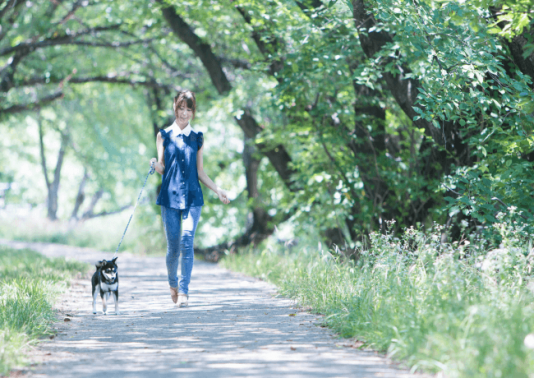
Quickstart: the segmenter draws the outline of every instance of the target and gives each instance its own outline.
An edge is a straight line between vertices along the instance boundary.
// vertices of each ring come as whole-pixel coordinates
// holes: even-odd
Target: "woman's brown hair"
[[[175,113],[176,115],[176,109],[180,108],[183,105],[192,110],[193,114],[192,118],[194,119],[195,118],[196,108],[196,100],[194,92],[193,92],[189,90],[180,90],[174,98]]]

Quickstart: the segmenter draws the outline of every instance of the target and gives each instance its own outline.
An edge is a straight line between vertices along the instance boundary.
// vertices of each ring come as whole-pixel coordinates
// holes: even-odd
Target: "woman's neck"
[[[185,124],[184,121],[181,121],[177,119],[176,118],[175,122],[180,129],[182,130],[186,128],[189,123],[189,121],[185,121]]]

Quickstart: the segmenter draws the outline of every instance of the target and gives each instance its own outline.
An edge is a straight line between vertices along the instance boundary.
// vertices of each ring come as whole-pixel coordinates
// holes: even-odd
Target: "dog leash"
[[[114,259],[118,253],[120,247],[134,214],[137,207],[142,194],[143,190],[145,187],[149,176],[153,174],[155,170],[154,165],[154,163],[151,163],[149,171],[145,179],[144,183],[142,187],[131,215],[125,229],[120,241],[115,252],[113,256]]]

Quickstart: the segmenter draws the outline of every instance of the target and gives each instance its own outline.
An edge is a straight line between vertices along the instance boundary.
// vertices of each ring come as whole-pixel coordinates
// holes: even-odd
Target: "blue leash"
[[[149,171],[146,177],[138,197],[132,213],[127,224],[121,239],[113,256],[114,259],[116,255],[117,255],[120,247],[134,214],[137,207],[142,194],[143,190],[145,187],[149,176],[153,174],[155,170],[153,162],[150,167]]]

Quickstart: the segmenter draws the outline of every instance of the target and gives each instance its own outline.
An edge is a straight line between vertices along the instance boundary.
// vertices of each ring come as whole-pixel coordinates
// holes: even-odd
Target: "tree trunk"
[[[57,220],[58,200],[58,194],[60,185],[61,171],[68,142],[68,136],[65,134],[61,134],[61,144],[54,173],[54,179],[49,190],[48,217],[51,220]]]
[[[531,89],[534,89],[534,52],[532,52],[528,55],[525,55],[525,48],[528,43],[534,41],[534,27],[525,27],[522,34],[516,36],[511,39],[503,38],[503,42],[508,48],[512,59],[515,64],[524,75],[529,75],[532,80],[530,85]],[[503,7],[496,7],[492,6],[489,8],[494,21],[497,21],[499,11],[500,13]],[[502,30],[507,26],[507,22],[502,21],[497,24]],[[510,76],[513,76],[513,74],[505,63],[505,66]]]
[[[275,147],[270,149],[263,143],[256,143],[255,145],[258,151],[267,157],[279,175],[282,180],[290,191],[295,191],[297,188],[291,176],[295,173],[293,169],[288,166],[292,159],[285,149],[283,145],[278,145]],[[234,118],[244,132],[246,137],[252,141],[262,130],[251,113],[250,109],[245,109],[240,118]]]
[[[52,182],[50,182],[46,162],[43,139],[44,135],[42,125],[42,121],[39,111],[38,115],[39,137],[41,164],[46,183],[47,191],[47,218],[53,221],[57,220],[58,200],[58,194],[60,185],[61,171],[67,146],[69,139],[68,133],[61,133],[61,143],[54,173],[54,178]]]
[[[88,219],[94,216],[94,209],[99,201],[102,197],[104,193],[104,189],[99,189],[98,191],[94,193],[91,199],[91,202],[89,206],[82,216],[82,219]]]
[[[268,59],[272,56],[280,55],[280,50],[282,50],[284,45],[280,39],[274,35],[270,34],[268,30],[264,28],[258,29],[252,22],[252,20],[247,11],[240,5],[236,5],[235,8],[241,15],[247,24],[252,27],[252,39],[255,41],[256,45],[265,58]],[[328,242],[329,246],[337,245],[342,246],[346,244],[346,240],[340,225],[328,229],[322,234]],[[269,68],[268,73],[281,83],[281,77],[276,74],[283,69],[285,59],[282,55],[269,61]],[[304,1],[297,1],[297,4],[305,14],[323,5],[320,0],[306,0]],[[271,162],[281,177],[289,177],[295,172],[291,171],[289,172],[283,171],[287,164],[280,164],[277,157],[273,156],[269,156]],[[295,191],[299,188],[290,180],[287,181],[291,183],[289,187],[290,191]],[[246,127],[246,118],[241,126],[244,131],[254,127],[253,125]],[[335,164],[328,152],[324,143],[323,144],[326,152],[331,161]],[[354,213],[359,212],[359,207],[355,206]],[[317,18],[313,18],[311,22],[316,22]],[[337,43],[333,39],[331,43]],[[345,220],[348,226],[349,220]],[[353,229],[349,226],[351,233]],[[252,133],[248,135],[256,135]]]
[[[40,110],[38,110],[37,115],[38,117],[37,122],[38,120],[39,140],[40,152],[41,162],[41,166],[42,168],[47,190],[47,194],[50,189],[50,185],[51,185],[49,180],[46,162],[46,158],[44,148],[44,141],[43,143],[44,134],[42,126],[42,120],[40,114]]]
[[[83,214],[81,218],[82,221],[99,217],[111,215],[119,213],[127,209],[132,207],[132,205],[126,205],[112,211],[104,211],[94,214],[94,210],[97,204],[102,197],[104,193],[104,189],[100,189],[93,194],[90,205],[87,209]]]
[[[443,122],[440,128],[435,127],[432,123],[420,118],[414,122],[414,118],[418,115],[415,111],[416,103],[420,82],[416,79],[409,77],[411,70],[406,66],[398,66],[398,73],[382,72],[388,88],[399,106],[418,128],[424,129],[426,137],[421,146],[419,154],[422,168],[419,174],[429,180],[440,178],[444,174],[449,174],[453,164],[460,166],[468,166],[473,163],[466,140],[470,136],[462,135],[460,125],[453,122]],[[361,47],[368,58],[372,58],[388,43],[392,42],[394,38],[385,30],[375,31],[371,30],[376,26],[375,16],[367,11],[364,0],[352,0],[355,26],[358,31]],[[434,204],[432,200],[423,201],[420,197],[411,204],[412,211],[406,217],[406,224],[412,224],[424,221],[429,209]],[[394,63],[395,58],[389,57],[389,62]],[[446,197],[452,193],[446,193]]]
[[[222,243],[218,245],[203,249],[195,249],[195,253],[203,255],[206,260],[216,262],[225,251],[236,253],[240,247],[244,247],[251,244],[255,245],[262,241],[271,235],[275,228],[271,224],[272,218],[265,209],[260,199],[258,187],[258,171],[262,158],[257,159],[258,152],[253,139],[244,135],[244,148],[242,156],[246,179],[248,199],[251,204],[250,211],[247,216],[245,232],[234,240],[229,242]]]
[[[245,167],[248,198],[252,203],[250,215],[247,218],[247,225],[245,233],[238,244],[241,245],[256,244],[273,233],[273,227],[268,224],[272,219],[265,209],[259,196],[258,185],[258,169],[261,163],[261,159],[256,158],[257,150],[254,144],[254,139],[245,137],[244,142],[243,159],[243,163]]]
[[[85,197],[85,186],[89,177],[86,166],[85,168],[84,166],[84,174],[81,181],[80,182],[78,192],[76,198],[74,207],[71,216],[71,220],[78,220],[78,213],[80,208],[84,201]]]

